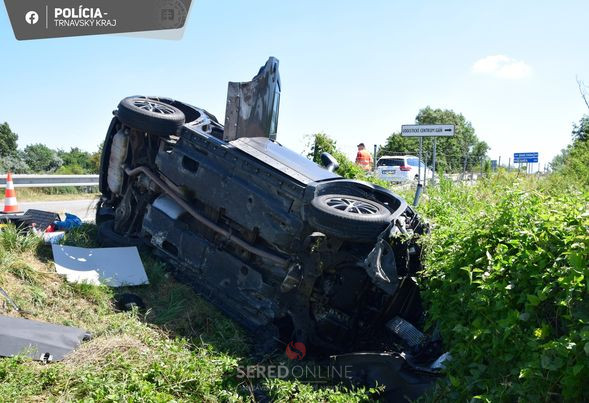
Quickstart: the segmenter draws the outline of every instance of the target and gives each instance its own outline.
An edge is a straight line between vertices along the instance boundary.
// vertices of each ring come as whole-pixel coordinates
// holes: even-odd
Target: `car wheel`
[[[143,300],[138,295],[129,293],[125,293],[115,297],[115,301],[117,309],[121,311],[131,311],[135,308],[141,311],[145,310],[146,306]]]
[[[310,224],[327,235],[353,240],[371,241],[383,231],[390,222],[391,212],[383,205],[374,201],[354,196],[335,194],[327,194],[313,198],[307,210],[307,214]]]
[[[152,98],[142,97],[126,97],[119,103],[117,116],[121,122],[131,127],[148,133],[162,136],[166,136],[176,133],[179,127],[183,125],[185,121],[185,114],[177,108],[168,104]]]

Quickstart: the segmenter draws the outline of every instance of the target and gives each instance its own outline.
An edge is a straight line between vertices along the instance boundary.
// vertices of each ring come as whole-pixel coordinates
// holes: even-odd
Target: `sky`
[[[358,142],[364,142],[371,151],[373,144],[383,144],[389,134],[400,130],[401,125],[414,123],[418,111],[424,107],[451,109],[462,114],[472,123],[478,137],[490,144],[489,158],[506,160],[516,152],[539,152],[541,165],[549,161],[570,142],[572,124],[589,112],[579,93],[576,81],[577,76],[589,83],[588,21],[589,1],[365,1],[232,1],[194,0],[183,39],[175,41],[115,35],[21,41],[15,39],[4,7],[0,6],[0,122],[7,121],[19,137],[19,147],[41,142],[53,148],[79,147],[93,152],[103,140],[114,108],[124,96],[141,94],[171,97],[204,108],[224,121],[227,81],[249,81],[270,55],[279,58],[282,88],[277,141],[301,153],[311,133],[324,132],[334,138],[341,149],[352,156]]]

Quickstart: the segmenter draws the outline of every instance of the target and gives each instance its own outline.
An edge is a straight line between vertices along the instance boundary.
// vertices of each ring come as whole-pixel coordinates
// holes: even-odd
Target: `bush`
[[[309,150],[307,157],[311,159],[317,164],[322,165],[320,158],[320,156],[323,152],[327,152],[333,156],[338,161],[339,167],[336,173],[345,178],[367,181],[387,188],[389,184],[387,182],[374,177],[369,174],[353,162],[348,159],[344,153],[337,149],[336,141],[331,138],[327,135],[323,133],[318,133],[312,136],[310,144],[308,146]]]
[[[0,158],[0,174],[4,174],[9,171],[15,174],[21,174],[28,173],[32,170],[27,164],[20,156],[16,155],[13,155]]]
[[[423,212],[434,221],[434,228],[426,246],[426,267],[423,274],[424,297],[429,307],[430,320],[439,324],[443,339],[454,358],[447,368],[449,383],[438,385],[437,396],[444,399],[463,400],[478,397],[484,400],[588,400],[589,392],[584,386],[589,376],[589,305],[588,294],[589,228],[588,193],[561,193],[545,191],[543,180],[516,177],[501,173],[470,188],[445,182],[437,189],[430,189],[429,197],[422,207]]]
[[[562,186],[570,187],[570,185],[587,189],[589,188],[589,141],[583,141],[577,140],[565,150],[553,162],[553,167],[557,175],[553,175],[552,180],[558,180]]]

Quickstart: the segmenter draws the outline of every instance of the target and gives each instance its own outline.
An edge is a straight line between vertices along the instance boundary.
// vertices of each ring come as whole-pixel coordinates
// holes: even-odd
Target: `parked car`
[[[377,161],[376,174],[377,177],[386,181],[393,182],[398,182],[417,181],[419,178],[419,169],[421,169],[421,178],[425,178],[429,179],[433,178],[433,171],[426,166],[423,162],[420,162],[419,158],[411,155],[405,155],[401,156],[383,156]]]
[[[429,367],[439,353],[431,345],[438,345],[419,330],[423,324],[423,313],[415,277],[421,267],[419,237],[429,228],[401,197],[387,189],[368,183],[345,179],[334,173],[338,163],[326,153],[322,157],[327,167],[322,167],[275,142],[280,86],[277,60],[271,58],[250,83],[230,83],[225,128],[214,116],[203,109],[170,98],[134,96],[123,99],[115,112],[106,136],[100,173],[100,198],[96,218],[100,240],[106,245],[143,245],[151,248],[169,263],[177,277],[190,285],[236,321],[261,339],[304,342],[308,351],[322,355],[365,351],[376,352],[372,356],[350,354],[340,355],[339,362],[384,366],[376,372],[362,373],[368,382],[388,382],[410,394],[429,384],[436,370]],[[400,361],[417,381],[399,386]]]

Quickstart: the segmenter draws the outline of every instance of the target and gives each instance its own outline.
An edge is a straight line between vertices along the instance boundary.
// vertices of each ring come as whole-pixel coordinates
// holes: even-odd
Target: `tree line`
[[[463,170],[466,163],[466,170],[471,170],[487,160],[487,154],[489,147],[486,142],[479,140],[471,123],[462,114],[446,109],[435,109],[428,106],[419,111],[415,119],[415,124],[421,125],[444,124],[454,124],[456,133],[451,137],[436,137],[436,169],[445,172],[459,172]],[[419,148],[419,137],[403,137],[400,132],[394,132],[387,139],[385,143],[380,148],[377,156],[407,154],[417,155]],[[424,159],[432,155],[434,141],[432,137],[423,137],[423,144]],[[427,160],[429,166],[431,161]]]
[[[6,122],[0,124],[0,173],[4,173],[8,171],[19,174],[50,173],[59,174],[98,174],[102,144],[96,152],[88,152],[76,147],[71,147],[69,151],[61,149],[54,150],[41,143],[27,145],[24,149],[18,149],[18,135],[12,131],[8,123]]]

